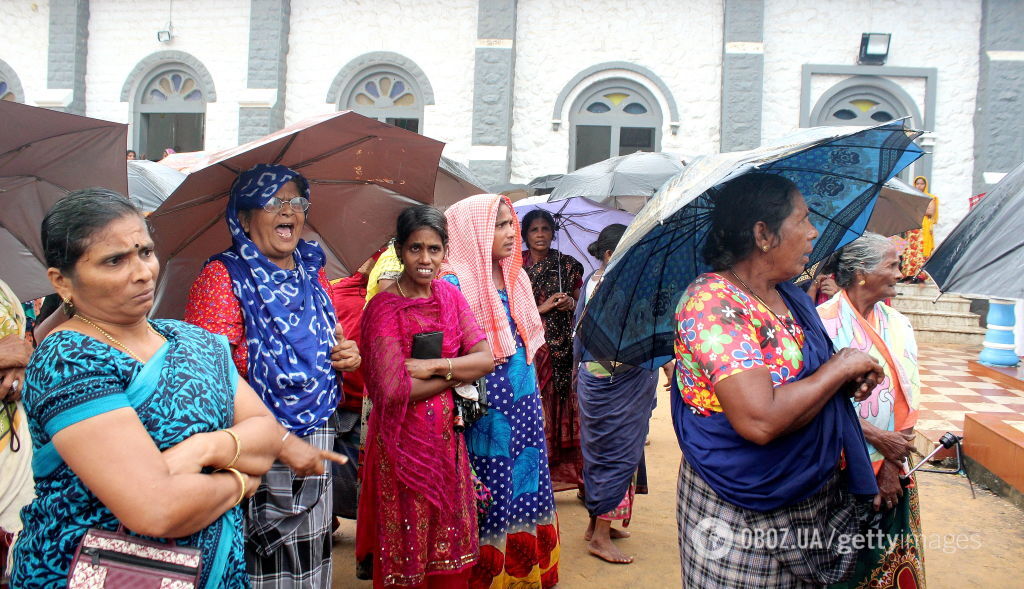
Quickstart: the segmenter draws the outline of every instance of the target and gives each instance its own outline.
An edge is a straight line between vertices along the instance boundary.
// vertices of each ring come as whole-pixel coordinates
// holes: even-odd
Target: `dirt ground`
[[[587,523],[587,512],[571,491],[556,494],[562,545],[559,589],[603,589],[680,587],[680,575],[675,513],[676,478],[680,454],[671,423],[668,394],[662,391],[651,425],[651,445],[647,447],[647,465],[651,494],[637,496],[633,520],[629,528],[634,537],[617,541],[624,551],[637,557],[631,565],[608,564],[589,555],[582,537]],[[918,476],[921,493],[922,518],[926,544],[925,559],[927,586],[932,589],[987,587],[1024,587],[1024,513],[1003,499],[977,487],[977,498],[973,499],[966,479],[951,475],[924,473]],[[334,550],[334,587],[369,588],[372,583],[355,580],[354,572],[354,522],[346,521],[337,535]]]

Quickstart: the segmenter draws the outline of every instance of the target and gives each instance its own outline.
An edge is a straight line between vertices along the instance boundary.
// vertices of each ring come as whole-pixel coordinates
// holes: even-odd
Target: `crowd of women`
[[[586,277],[579,261],[550,247],[559,228],[549,213],[530,213],[520,223],[508,197],[484,194],[464,199],[442,212],[425,204],[407,208],[397,219],[393,242],[346,279],[331,282],[320,245],[299,239],[315,196],[301,174],[280,165],[259,165],[240,174],[231,189],[226,218],[233,246],[209,259],[191,288],[184,322],[149,318],[160,268],[144,217],[122,195],[98,188],[71,193],[51,209],[40,230],[50,278],[65,320],[28,343],[21,306],[6,286],[0,293],[0,392],[3,401],[0,524],[12,549],[11,587],[102,586],[104,567],[81,556],[82,546],[100,530],[163,539],[199,549],[198,579],[188,587],[330,587],[333,516],[357,517],[356,560],[375,587],[552,587],[559,582],[561,543],[553,493],[575,489],[591,516],[585,539],[594,556],[615,564],[633,562],[613,541],[627,533],[636,495],[647,491],[644,448],[659,372],[612,362],[583,361],[586,345],[572,329],[597,289],[626,226],[607,226],[589,249],[600,268]],[[714,271],[697,277],[678,301],[675,360],[664,366],[681,449],[677,512],[683,585],[694,587],[760,587],[875,586],[887,579],[924,581],[914,477],[904,476],[919,389],[913,333],[907,320],[885,303],[900,277],[898,249],[888,239],[869,234],[837,253],[834,274],[839,291],[817,308],[790,280],[802,272],[816,234],[800,191],[779,175],[747,174],[719,188],[704,257]],[[827,538],[883,529],[892,541],[860,551],[837,545],[730,546],[724,555],[708,550],[706,518],[741,528],[805,530]]]

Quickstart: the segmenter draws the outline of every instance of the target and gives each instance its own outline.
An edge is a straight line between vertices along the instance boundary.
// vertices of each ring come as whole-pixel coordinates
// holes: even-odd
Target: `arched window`
[[[659,151],[661,138],[662,114],[658,103],[649,91],[637,82],[624,79],[609,79],[594,84],[580,93],[570,109],[570,124],[573,146],[570,155],[570,171],[619,155],[625,155],[639,151]]]
[[[425,101],[414,77],[399,68],[378,66],[355,77],[341,97],[338,104],[339,110],[351,110],[368,117],[418,133],[422,130],[423,109]]]
[[[11,67],[4,61],[0,59],[0,100],[19,102],[24,102],[24,97],[20,81],[17,75]]]
[[[900,86],[889,80],[875,76],[856,76],[842,81],[825,91],[811,111],[810,122],[811,126],[872,126],[909,116],[909,126],[913,128],[924,128],[920,112],[912,99]],[[906,180],[922,170],[922,162],[918,161],[898,174],[900,178]]]
[[[153,69],[140,85],[135,98],[136,148],[150,159],[160,159],[165,149],[170,148],[176,151],[199,151],[204,148],[205,120],[207,96],[193,69],[183,63],[164,63]]]
[[[819,106],[816,125],[845,126],[851,125],[864,126],[875,125],[891,121],[909,115],[899,101],[888,92],[880,88],[869,86],[853,86],[837,93]]]

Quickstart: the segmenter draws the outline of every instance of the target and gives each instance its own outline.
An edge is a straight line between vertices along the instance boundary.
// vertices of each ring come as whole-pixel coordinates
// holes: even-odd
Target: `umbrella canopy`
[[[202,168],[211,161],[212,153],[207,151],[197,151],[193,152],[182,152],[169,154],[158,161],[159,164],[187,174]]]
[[[146,160],[129,160],[127,163],[128,195],[143,211],[152,212],[185,180],[187,174],[159,163]]]
[[[50,294],[53,290],[46,276],[46,268],[40,235],[41,222],[52,206],[70,191],[88,187],[105,187],[126,194],[127,184],[124,152],[127,134],[126,125],[0,100],[0,199],[5,207],[0,222],[0,278],[8,283],[21,300],[29,300]]]
[[[715,201],[714,187],[751,171],[779,174],[796,183],[812,212],[811,219],[819,232],[810,260],[811,265],[862,234],[883,183],[923,154],[913,141],[921,133],[906,129],[902,120],[871,128],[825,127],[804,129],[775,142],[750,151],[728,153],[698,158],[664,187],[638,215],[623,236],[604,276],[603,283],[588,305],[580,326],[589,359],[615,361],[654,368],[673,358],[674,309],[683,291],[696,276],[708,270],[701,254]]]
[[[638,152],[629,155],[614,157],[579,169],[564,176],[551,194],[549,200],[553,202],[579,196],[585,197],[602,204],[636,213],[665,182],[685,169],[678,156],[661,152]]]
[[[464,164],[446,157],[441,156],[439,163],[434,193],[435,197],[434,206],[445,208],[464,198],[478,194],[488,193],[483,187],[485,183],[480,179]]]
[[[232,241],[224,219],[230,187],[239,173],[259,163],[279,163],[300,172],[310,183],[312,206],[306,218],[303,238],[318,240],[328,255],[328,276],[347,276],[392,236],[396,217],[408,205],[435,202],[436,177],[443,143],[351,112],[339,112],[313,117],[249,143],[215,154],[208,165],[190,174],[177,190],[151,215],[158,255],[164,266],[156,297],[154,316],[180,318],[183,314],[188,290],[207,258],[228,248]]]
[[[564,174],[550,174],[535,178],[528,183],[528,187],[532,189],[535,195],[541,195],[550,194],[558,185],[561,180],[564,176]]]
[[[931,201],[930,197],[896,177],[886,181],[882,187],[879,196],[867,225],[867,230],[887,236],[895,235],[909,230],[921,228],[926,211]]]
[[[585,268],[585,276],[597,269],[600,264],[587,250],[588,246],[596,240],[601,230],[612,224],[629,225],[634,216],[627,212],[605,206],[585,198],[574,198],[556,202],[547,202],[546,196],[541,195],[516,202],[514,206],[518,218],[523,219],[525,214],[532,210],[539,209],[547,211],[552,214],[558,226],[551,247],[562,253],[574,256]]]
[[[1000,181],[965,217],[936,249],[923,268],[943,292],[953,292],[987,297],[1024,299],[1024,275],[1021,271],[1024,266],[1024,218],[1021,213],[1024,203],[1024,162]]]

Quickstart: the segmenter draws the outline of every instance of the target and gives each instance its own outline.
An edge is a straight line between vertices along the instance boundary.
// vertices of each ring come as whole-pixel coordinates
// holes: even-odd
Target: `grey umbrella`
[[[622,209],[635,214],[666,181],[684,170],[685,166],[675,155],[659,152],[638,152],[629,155],[614,157],[577,170],[564,176],[549,198],[550,202],[581,196],[610,207]]]
[[[128,195],[137,206],[148,212],[154,211],[186,178],[186,174],[163,164],[146,160],[132,160],[127,162]]]
[[[938,247],[923,268],[943,292],[952,292],[998,298],[1024,299],[1024,275],[1021,271],[1024,266],[1024,217],[1020,214],[1024,204],[1024,162],[1000,181],[967,215]]]

